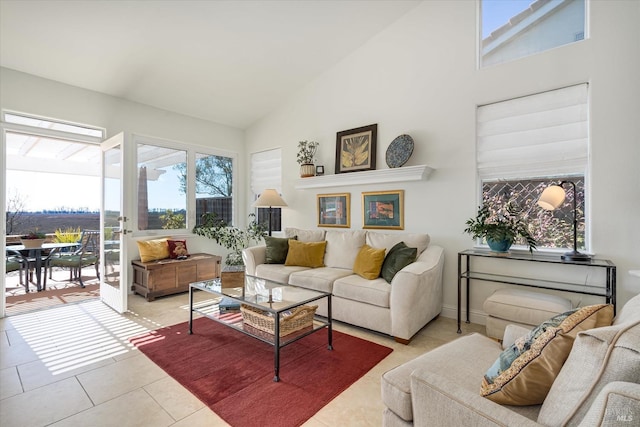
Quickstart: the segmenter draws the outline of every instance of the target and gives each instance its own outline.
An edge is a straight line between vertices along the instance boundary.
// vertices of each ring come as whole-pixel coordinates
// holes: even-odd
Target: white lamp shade
[[[286,203],[278,193],[275,189],[265,189],[260,195],[258,199],[254,202],[253,207],[286,207],[287,205]]]
[[[540,207],[546,210],[554,210],[558,208],[563,204],[565,200],[566,194],[563,188],[557,185],[551,185],[544,190],[539,199],[537,203]]]

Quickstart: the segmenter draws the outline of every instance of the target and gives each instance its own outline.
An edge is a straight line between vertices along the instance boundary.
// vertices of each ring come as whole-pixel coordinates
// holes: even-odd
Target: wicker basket
[[[313,320],[317,306],[310,306],[304,305],[291,310],[291,314],[285,317],[281,317],[279,335],[282,337],[310,326],[313,324]],[[241,304],[241,310],[244,323],[261,331],[274,335],[275,324],[274,317],[269,315],[269,313],[245,304]]]

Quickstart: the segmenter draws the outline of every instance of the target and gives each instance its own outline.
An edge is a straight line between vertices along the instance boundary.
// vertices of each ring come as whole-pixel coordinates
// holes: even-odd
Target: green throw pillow
[[[409,248],[404,242],[400,242],[393,246],[386,256],[381,269],[381,276],[390,284],[395,275],[406,266],[414,262],[417,257],[417,248]]]
[[[282,238],[267,236],[265,236],[266,250],[266,257],[265,264],[284,264],[288,253],[289,247],[289,238]],[[290,239],[297,239],[297,236],[295,236]]]

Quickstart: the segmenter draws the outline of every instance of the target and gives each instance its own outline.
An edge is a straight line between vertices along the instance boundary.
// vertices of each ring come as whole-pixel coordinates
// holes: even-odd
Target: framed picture
[[[350,228],[350,193],[341,193],[339,194],[321,194],[317,195],[318,225],[320,227],[335,227]]]
[[[404,190],[393,190],[395,191],[371,192],[362,192],[362,199],[363,223],[363,228],[397,229],[404,230]]]
[[[336,152],[335,173],[341,173],[368,170],[375,170],[376,164],[377,124],[366,126],[348,130],[337,133]]]

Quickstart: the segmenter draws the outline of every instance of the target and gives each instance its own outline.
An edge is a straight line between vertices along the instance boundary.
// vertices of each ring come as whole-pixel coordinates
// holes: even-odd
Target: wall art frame
[[[404,230],[404,190],[394,190],[392,191],[362,192],[363,229],[393,229]]]
[[[336,146],[335,174],[342,173],[377,169],[376,167],[377,123],[370,125],[343,131],[337,133]]]
[[[350,228],[350,193],[336,193],[332,194],[317,194],[317,211],[318,227],[327,227]]]

